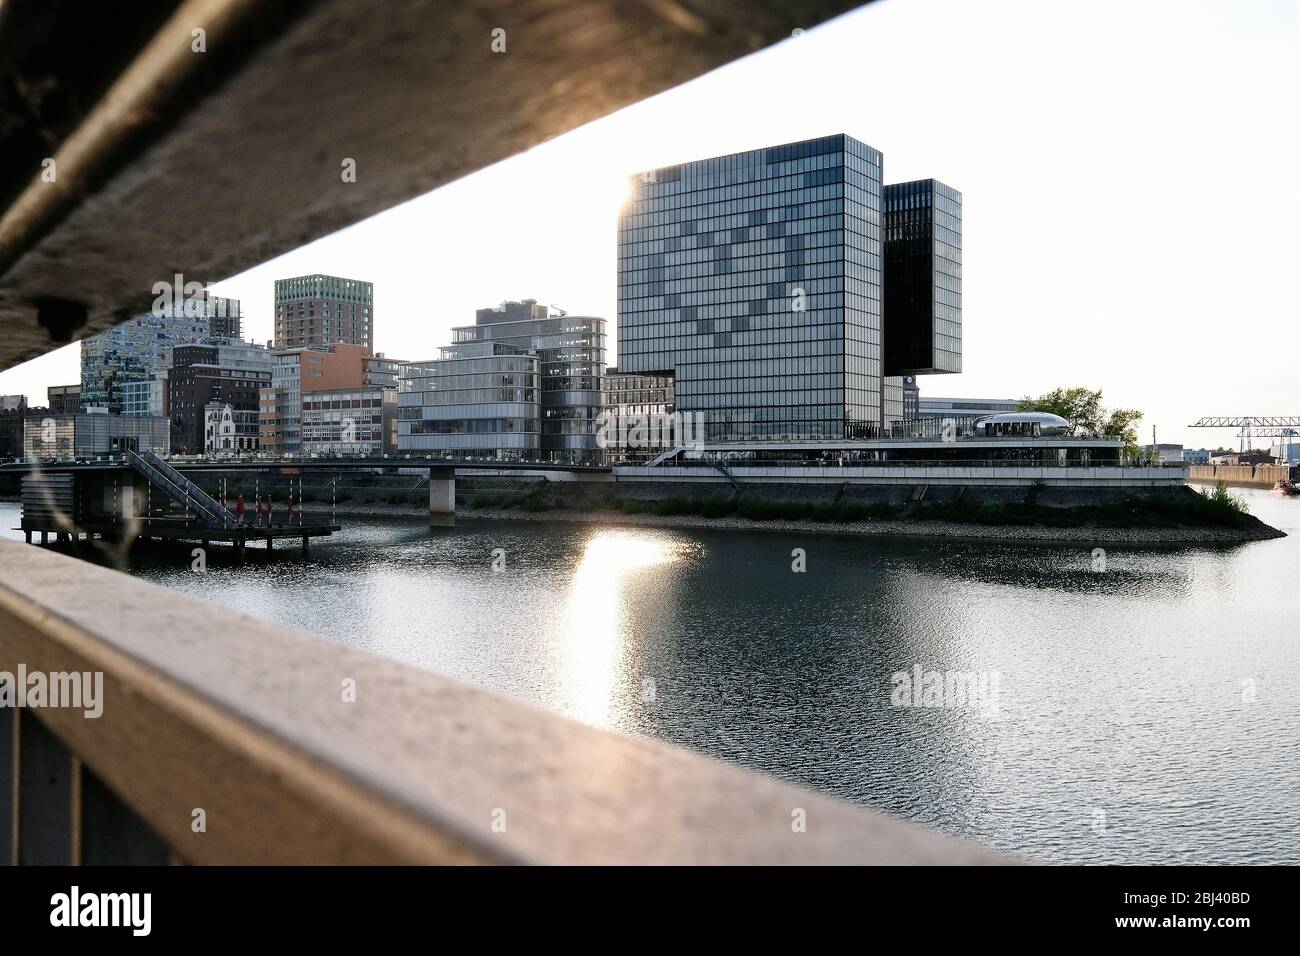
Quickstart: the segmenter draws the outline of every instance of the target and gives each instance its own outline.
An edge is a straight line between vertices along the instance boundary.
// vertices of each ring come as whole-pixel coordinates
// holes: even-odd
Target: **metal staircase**
[[[127,460],[133,469],[163,491],[177,503],[200,514],[210,523],[221,528],[235,527],[237,523],[235,517],[195,483],[186,477],[152,451],[136,452],[127,450]]]
[[[741,483],[737,480],[726,466],[722,462],[717,462],[714,466],[731,484],[735,490],[739,491],[743,490]]]
[[[685,450],[685,446],[679,445],[671,448],[661,453],[645,464],[651,467],[659,466],[672,459],[681,452]]]

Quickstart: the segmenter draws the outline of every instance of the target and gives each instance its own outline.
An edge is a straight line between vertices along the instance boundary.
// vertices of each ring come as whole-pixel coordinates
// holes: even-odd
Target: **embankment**
[[[1208,497],[1182,486],[1173,490],[1057,487],[999,487],[843,485],[753,485],[742,488],[643,482],[594,482],[475,477],[457,479],[457,514],[460,519],[492,519],[838,533],[935,536],[984,540],[1057,541],[1151,544],[1233,543],[1281,537],[1285,534],[1244,512],[1230,496]],[[419,490],[396,493],[377,488],[368,501],[352,498],[336,506],[339,514],[412,515],[421,513],[425,501]],[[309,499],[307,510],[327,510],[330,504]]]
[[[1269,464],[1256,465],[1189,465],[1188,481],[1211,484],[1223,481],[1230,486],[1272,488],[1279,480],[1296,478],[1296,466]]]

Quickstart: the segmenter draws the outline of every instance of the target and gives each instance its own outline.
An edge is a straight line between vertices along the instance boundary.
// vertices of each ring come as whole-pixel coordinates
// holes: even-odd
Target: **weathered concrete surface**
[[[0,155],[9,157],[0,220],[0,368],[6,368],[149,308],[153,285],[181,272],[188,280],[215,282],[702,73],[860,4],[852,0],[541,0],[507,4],[468,0],[391,0],[380,5],[341,0],[190,0],[177,4],[148,0],[137,17],[104,34],[92,66],[78,69],[67,58],[66,34],[81,31],[78,3],[8,0],[3,9],[10,95],[0,95]],[[43,182],[41,159],[56,160],[57,181]],[[195,28],[206,29],[206,53],[192,52]],[[356,160],[356,182],[342,182],[341,163]],[[505,30],[506,53],[492,52],[495,29]],[[37,95],[51,85],[64,96]],[[117,76],[103,64],[125,64]]]
[[[1231,486],[1272,488],[1278,481],[1285,479],[1293,479],[1300,468],[1288,465],[1278,465],[1261,464],[1257,465],[1193,465],[1189,467],[1189,481],[1213,483],[1223,481]]]

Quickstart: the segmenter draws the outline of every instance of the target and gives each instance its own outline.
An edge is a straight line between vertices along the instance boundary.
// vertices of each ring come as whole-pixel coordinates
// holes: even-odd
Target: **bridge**
[[[203,499],[212,500],[192,482],[179,477],[185,472],[222,473],[268,471],[291,473],[304,471],[427,470],[429,522],[431,526],[454,526],[455,517],[455,479],[457,471],[542,472],[610,474],[612,466],[523,460],[461,459],[415,454],[333,457],[272,456],[220,457],[181,456],[165,459],[148,452],[139,455],[129,451],[125,454],[52,461],[28,460],[0,465],[0,475],[15,474],[32,480],[32,500],[50,497],[46,490],[57,476],[97,476],[85,479],[87,487],[107,488],[112,476],[142,475],[154,486],[221,526],[222,518]],[[33,525],[30,530],[64,532],[68,530]],[[28,494],[24,492],[24,513],[28,506]],[[173,493],[177,487],[182,489],[182,498]],[[224,534],[209,540],[227,540]]]

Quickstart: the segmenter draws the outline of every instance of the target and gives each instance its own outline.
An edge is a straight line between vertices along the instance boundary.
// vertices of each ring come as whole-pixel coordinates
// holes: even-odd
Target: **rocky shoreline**
[[[846,523],[779,519],[761,521],[735,516],[713,518],[685,515],[628,514],[616,511],[584,511],[561,509],[535,512],[515,509],[457,507],[458,520],[561,522],[603,525],[730,530],[948,538],[1001,543],[1054,542],[1144,545],[1197,545],[1232,544],[1286,537],[1285,533],[1262,523],[1250,528],[1207,527],[1123,528],[1100,526],[1058,527],[1047,526],[993,525],[939,521],[867,520]],[[423,517],[424,509],[417,506],[370,504],[338,507],[337,516],[392,517]],[[304,513],[330,513],[328,505],[308,504]]]

